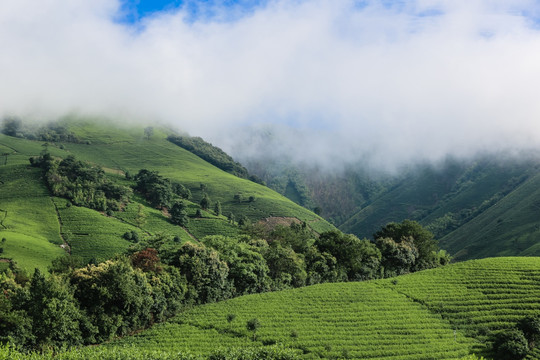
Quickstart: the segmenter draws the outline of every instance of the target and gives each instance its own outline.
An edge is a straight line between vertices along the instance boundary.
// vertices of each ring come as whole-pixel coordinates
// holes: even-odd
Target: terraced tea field
[[[53,205],[48,195],[48,191],[40,179],[39,171],[28,166],[29,165],[0,165],[0,238],[7,239],[3,245],[4,252],[0,254],[0,258],[16,259],[18,265],[31,271],[37,267],[45,271],[52,260],[65,252],[58,246],[62,243],[59,232],[59,225]]]
[[[411,299],[424,305],[429,311],[440,314],[454,327],[459,329],[469,336],[473,336],[482,341],[486,341],[488,332],[509,328],[525,317],[540,314],[540,258],[508,257],[510,258],[494,258],[470,261],[455,264],[449,267],[431,270],[401,277],[395,279],[380,281],[385,287],[405,295]],[[482,346],[478,344],[477,349],[481,350]]]
[[[293,290],[246,296],[216,304],[197,307],[178,316],[171,323],[161,325],[133,337],[120,340],[120,344],[133,344],[144,348],[176,351],[187,350],[197,353],[208,354],[217,347],[234,346],[240,339],[243,347],[277,343],[295,348],[307,358],[337,358],[420,359],[424,358],[453,359],[467,355],[475,341],[459,333],[455,334],[451,326],[438,315],[425,310],[423,306],[409,300],[403,295],[382,287],[377,282],[326,284]],[[257,340],[252,342],[252,335],[246,329],[246,322],[253,318],[259,319],[261,326],[257,333]],[[237,315],[231,323],[227,321],[227,314]]]
[[[323,284],[298,289],[245,296],[219,303],[201,306],[185,311],[169,322],[134,336],[114,342],[108,345],[133,344],[139,347],[169,351],[188,350],[195,353],[207,354],[217,347],[244,346],[258,346],[277,343],[297,349],[302,358],[418,359],[458,359],[473,353],[484,354],[489,345],[488,334],[514,326],[516,322],[528,315],[540,315],[540,258],[494,258],[465,262],[390,279],[353,283]],[[246,321],[256,317],[261,323],[254,342],[250,332],[246,330]],[[227,314],[234,314],[234,321],[227,321]]]

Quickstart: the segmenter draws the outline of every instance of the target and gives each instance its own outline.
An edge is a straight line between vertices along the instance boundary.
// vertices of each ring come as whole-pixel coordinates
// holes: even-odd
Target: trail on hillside
[[[63,223],[57,205],[52,198],[51,196],[50,199],[55,209],[60,228],[59,231],[59,235],[63,243],[61,246],[70,256],[71,254],[71,248],[69,244],[65,239],[62,233]]]
[[[4,224],[5,219],[7,218],[7,214],[8,214],[7,210],[0,209],[0,212],[4,213],[4,215],[0,221],[0,227],[1,225],[4,229],[8,229],[7,228]]]

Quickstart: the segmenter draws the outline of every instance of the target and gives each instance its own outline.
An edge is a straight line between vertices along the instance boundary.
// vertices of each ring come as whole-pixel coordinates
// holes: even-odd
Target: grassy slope
[[[339,228],[345,232],[351,232],[363,237],[369,237],[380,227],[391,221],[401,221],[406,218],[418,220],[422,225],[427,225],[448,213],[456,213],[463,209],[473,209],[479,207],[483,202],[504,189],[511,180],[522,175],[532,177],[539,171],[531,166],[531,162],[498,164],[495,159],[475,163],[467,167],[461,166],[450,166],[443,171],[427,168],[406,178],[369,205],[360,211]],[[501,239],[494,242],[501,246],[493,246],[493,237],[499,238],[507,236],[501,232],[492,232],[488,235],[486,230],[500,217],[491,208],[479,215],[484,227],[470,225],[478,221],[477,218],[446,236],[441,242],[441,246],[454,255],[467,246],[472,241],[480,243],[485,252],[471,252],[468,258],[474,258],[503,255],[520,255],[524,249],[516,249]],[[517,212],[529,219],[534,214],[529,205],[511,200],[512,206],[521,206]],[[532,187],[522,188],[522,196],[540,200],[540,194]],[[515,222],[505,228],[505,232],[511,231],[521,235],[530,233],[530,228],[515,227]],[[528,248],[534,242],[533,237],[528,236]],[[513,192],[506,196],[505,200],[512,198]],[[528,255],[540,254],[532,252]]]
[[[468,223],[441,239],[441,246],[456,254],[457,259],[479,258],[489,256],[498,256],[519,255],[536,256],[540,255],[540,245],[537,241],[540,237],[540,220],[538,216],[540,209],[540,175],[536,175],[524,183],[493,206]]]
[[[39,154],[45,147],[43,143],[10,137],[0,134],[0,199],[0,209],[8,210],[7,229],[0,230],[0,235],[8,239],[5,249],[5,257],[12,257],[23,267],[31,270],[36,266],[45,268],[51,259],[62,254],[60,232],[71,245],[72,254],[81,256],[86,259],[103,259],[123,250],[130,244],[120,237],[128,230],[135,230],[142,234],[156,233],[179,236],[182,241],[214,234],[237,235],[240,229],[228,223],[225,216],[218,217],[204,210],[202,219],[191,219],[186,229],[171,224],[161,211],[152,208],[142,199],[136,196],[125,212],[116,212],[113,218],[89,209],[73,206],[68,208],[64,199],[51,199],[40,178],[39,170],[30,168],[28,158]],[[127,170],[133,174],[142,168],[157,170],[161,174],[189,187],[193,194],[192,202],[187,202],[189,215],[194,215],[202,195],[199,183],[206,183],[208,193],[212,201],[221,200],[223,214],[233,213],[238,220],[243,214],[255,220],[271,216],[292,216],[305,221],[318,232],[333,229],[331,225],[316,215],[267,188],[224,172],[189,152],[167,141],[165,133],[156,129],[155,134],[150,140],[144,139],[142,128],[133,127],[119,129],[103,123],[71,121],[67,125],[82,139],[87,140],[92,144],[79,144],[65,143],[62,150],[58,144],[45,146],[54,157],[65,157],[72,154],[78,158],[103,166],[110,176],[121,182],[126,182],[120,174]],[[138,228],[135,220],[139,204],[143,204],[147,219],[142,228]],[[234,194],[242,194],[244,201],[239,203],[234,200]],[[247,201],[250,195],[256,197],[254,202]],[[58,209],[59,220],[54,206],[55,202]],[[0,220],[6,214],[0,211]]]
[[[0,237],[5,239],[4,252],[0,257],[15,259],[20,266],[31,271],[36,267],[45,270],[52,259],[65,253],[59,246],[62,242],[59,232],[59,225],[54,208],[47,191],[40,178],[40,172],[36,169],[31,168],[27,165],[17,164],[17,160],[12,162],[15,164],[0,165],[0,220],[2,224],[0,228]]]
[[[486,334],[510,327],[525,316],[540,314],[540,287],[540,258],[493,258],[465,262],[390,279],[356,283],[325,284],[278,292],[245,296],[220,303],[204,305],[184,312],[168,323],[111,344],[135,344],[141,347],[171,351],[186,349],[199,353],[209,353],[211,347],[236,346],[238,339],[255,346],[274,341],[303,350],[305,357],[338,357],[347,354],[354,358],[393,359],[454,359],[473,352],[484,352],[488,345]],[[246,321],[256,316],[262,324],[257,334],[257,341],[253,341],[245,328]],[[238,315],[230,324],[226,319],[226,314]]]
[[[189,188],[193,195],[193,201],[198,203],[202,197],[202,193],[199,189],[201,183],[206,184],[208,193],[212,202],[220,200],[224,214],[231,212],[237,217],[245,215],[255,220],[271,216],[286,216],[297,217],[307,222],[317,231],[324,231],[333,227],[321,218],[268,188],[246,180],[238,178],[215,167],[189,152],[167,141],[165,133],[157,130],[150,140],[144,139],[142,128],[118,129],[92,123],[79,123],[70,126],[81,138],[90,140],[93,145],[73,144],[65,144],[69,151],[82,159],[101,164],[106,167],[134,173],[143,168],[159,171],[161,175],[180,182]],[[245,201],[238,203],[234,201],[234,194],[241,194]],[[252,204],[246,200],[250,196],[254,196],[255,200]]]

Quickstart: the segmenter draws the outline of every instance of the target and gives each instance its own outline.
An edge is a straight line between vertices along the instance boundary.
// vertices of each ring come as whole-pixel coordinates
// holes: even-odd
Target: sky
[[[537,148],[540,141],[540,1],[536,0],[378,0],[213,0],[199,1],[41,0],[1,0],[0,11],[0,116],[16,115],[34,119],[49,120],[69,114],[107,117],[117,122],[164,123],[206,139],[243,159],[262,154],[280,156],[288,154],[298,161],[313,161],[330,164],[345,160],[363,159],[384,168],[419,160],[435,161],[448,155],[469,156],[481,151]]]

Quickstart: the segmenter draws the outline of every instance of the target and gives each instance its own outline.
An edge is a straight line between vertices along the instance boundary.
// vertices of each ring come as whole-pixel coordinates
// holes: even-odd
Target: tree
[[[169,207],[174,195],[171,182],[161,176],[155,171],[150,171],[142,168],[134,178],[137,183],[136,184],[135,189],[141,193],[154,207]]]
[[[345,273],[349,281],[367,280],[378,277],[381,258],[381,254],[375,245],[367,240],[359,240],[356,236],[348,234],[344,234],[338,231],[330,231],[321,234],[319,238],[315,241],[315,245],[321,253],[327,253],[333,256],[337,261],[339,272]]]
[[[495,359],[502,360],[519,360],[525,358],[525,357],[529,351],[528,341],[522,331],[515,329],[502,332],[496,335],[493,345],[493,349],[495,354]]]
[[[179,196],[183,199],[187,199],[186,200],[191,198],[191,191],[183,185],[179,183],[172,183],[172,187],[173,193]]]
[[[241,216],[238,222],[239,227],[240,226],[244,226],[249,224],[249,219],[246,215],[242,215],[244,216]]]
[[[200,202],[200,205],[202,209],[207,210],[211,205],[210,199],[208,195],[206,194],[204,194],[204,195]]]
[[[275,241],[270,244],[264,251],[263,254],[270,271],[269,275],[273,280],[275,290],[292,287],[300,287],[306,284],[305,283],[307,278],[305,263],[302,257],[295,253],[291,247],[283,247],[279,242]]]
[[[225,262],[221,260],[218,252],[203,245],[186,242],[179,248],[171,262],[172,265],[178,267],[180,273],[186,277],[188,287],[187,300],[197,303],[206,303],[218,301],[230,297],[232,286],[228,279],[229,268]]]
[[[390,223],[374,234],[374,239],[376,240],[380,238],[390,238],[397,243],[411,239],[418,251],[418,258],[411,270],[414,271],[435,267],[439,265],[437,253],[438,249],[437,243],[432,233],[420,225],[417,221],[405,220],[401,223]]]
[[[214,207],[214,212],[216,216],[220,216],[222,213],[221,202],[218,200],[217,200]]]
[[[53,274],[68,273],[72,272],[72,271],[85,265],[84,261],[81,257],[74,255],[69,255],[65,254],[52,260],[51,264],[48,268],[49,273]]]
[[[91,265],[74,271],[71,277],[71,282],[75,287],[75,297],[79,302],[81,307],[87,314],[91,322],[98,330],[93,341],[102,342],[117,336],[123,336],[135,330],[146,326],[151,323],[153,315],[151,311],[153,303],[152,290],[146,276],[141,269],[133,269],[128,258],[122,258],[118,260],[109,260],[97,265]]]
[[[171,222],[174,224],[181,226],[186,226],[188,223],[188,218],[185,204],[181,201],[175,203],[170,210]]]
[[[153,137],[154,131],[153,127],[149,126],[144,129],[144,133],[147,139],[150,139],[152,135]]]
[[[518,328],[523,332],[529,343],[529,348],[535,348],[537,343],[540,339],[540,316],[535,316],[533,317],[527,317],[521,320],[518,324]]]
[[[401,242],[397,243],[391,238],[380,238],[376,240],[376,246],[380,251],[382,256],[381,265],[383,269],[385,277],[392,277],[410,272],[418,257],[419,256],[418,251],[411,238],[402,240]]]
[[[133,267],[143,270],[145,272],[156,272],[158,273],[162,271],[162,268],[160,264],[160,261],[157,250],[151,248],[147,248],[140,251],[133,253],[130,258],[132,263]]]
[[[73,346],[78,345],[83,343],[83,335],[81,329],[84,323],[84,318],[73,296],[73,294],[66,281],[58,276],[52,275],[47,279],[38,269],[36,269],[30,283],[28,303],[28,314],[32,321],[32,331],[34,338],[34,345],[37,349],[50,346],[59,348],[68,344]]]
[[[2,132],[6,135],[15,137],[16,136],[20,136],[20,131],[22,127],[22,122],[19,118],[13,117],[8,117],[3,120],[3,124]]]
[[[244,241],[246,237],[228,237],[217,235],[204,237],[202,241],[205,245],[214,249],[219,252],[221,259],[225,261],[229,268],[228,279],[234,285],[235,295],[239,295],[263,292],[269,290],[270,284],[269,269],[265,260],[258,248]]]
[[[142,204],[138,204],[138,208],[137,213],[135,220],[136,223],[138,227],[143,227],[146,223],[146,221],[147,215]]]
[[[253,318],[249,320],[248,320],[246,324],[246,326],[247,330],[252,332],[253,334],[253,340],[257,339],[256,338],[256,332],[260,327],[261,325],[259,320],[257,319],[259,318]]]

